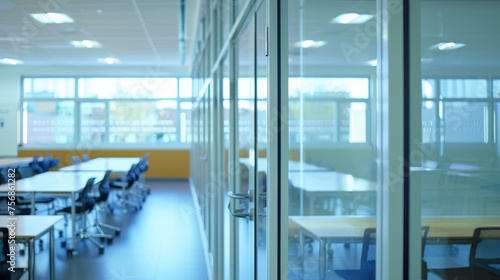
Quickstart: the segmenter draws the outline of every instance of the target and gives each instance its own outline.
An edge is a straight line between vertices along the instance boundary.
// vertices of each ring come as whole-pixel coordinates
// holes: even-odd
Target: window
[[[422,79],[422,143],[437,143],[441,141],[445,144],[457,144],[461,143],[480,144],[487,144],[493,141],[492,136],[494,127],[489,124],[493,122],[494,110],[498,111],[497,107],[492,105],[497,102],[492,98],[499,98],[494,93],[498,91],[500,84],[495,80],[493,81],[485,79],[445,79]],[[494,95],[490,96],[489,89],[492,85]]]
[[[367,122],[369,103],[369,78],[342,77],[320,78],[289,78],[289,119],[290,141],[291,147],[296,147],[301,141],[305,145],[331,145],[337,143],[367,143],[369,134]]]
[[[191,111],[192,107],[191,78],[156,77],[152,78],[123,77],[117,78],[95,77],[54,78],[26,77],[22,80],[23,88],[22,140],[24,145],[31,146],[68,144],[75,146],[82,143],[96,144],[113,147],[142,143],[150,145],[170,143],[181,147],[191,141]]]

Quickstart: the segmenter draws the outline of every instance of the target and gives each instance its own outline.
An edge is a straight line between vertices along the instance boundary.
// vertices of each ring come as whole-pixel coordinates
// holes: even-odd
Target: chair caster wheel
[[[21,254],[19,255],[25,255],[25,249],[21,249],[19,253]]]
[[[61,243],[61,247],[64,248],[65,248],[67,243],[65,242],[67,241],[62,241]]]
[[[120,236],[121,231],[120,230],[116,230],[118,231],[115,231],[115,236],[118,236],[116,237]]]
[[[67,249],[67,255],[70,256],[76,255],[78,253],[73,249]]]
[[[150,193],[151,195],[151,190],[149,188],[147,191],[148,196]]]
[[[62,238],[63,236],[63,231],[59,231],[59,238]]]
[[[105,254],[104,253],[104,248],[99,248],[99,255]]]
[[[113,243],[113,239],[112,238],[108,238],[107,240],[107,244],[110,245]]]

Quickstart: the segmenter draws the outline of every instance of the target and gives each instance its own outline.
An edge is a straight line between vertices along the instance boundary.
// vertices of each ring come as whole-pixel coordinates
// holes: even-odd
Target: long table
[[[106,173],[102,171],[84,172],[72,172],[50,171],[23,179],[15,182],[15,193],[31,193],[31,213],[35,215],[35,195],[38,193],[44,193],[63,194],[71,197],[72,242],[68,250],[72,250],[74,249],[76,237],[74,233],[76,232],[76,201],[77,195],[85,186],[88,179],[95,177],[97,182],[101,180]],[[0,193],[9,193],[9,184],[2,184],[0,187]]]
[[[297,225],[299,233],[299,256],[304,257],[304,237],[309,236],[320,242],[320,279],[324,278],[326,266],[326,245],[329,243],[350,243],[361,242],[365,228],[376,227],[376,217],[372,216],[289,216],[290,225]],[[500,217],[456,216],[435,216],[433,217],[422,217],[422,225],[426,225],[430,226],[427,238],[428,243],[442,243],[453,244],[470,242],[475,228],[481,226],[500,226]]]
[[[6,158],[0,158],[0,169],[6,167],[13,167],[21,165],[26,165],[32,162],[34,158],[30,157],[8,157]]]
[[[311,171],[309,172],[290,172],[289,177],[290,181],[295,188],[299,189],[300,193],[300,209],[306,208],[305,214],[314,214],[314,201],[318,198],[333,198],[342,197],[350,199],[354,205],[354,209],[356,209],[356,201],[355,196],[360,194],[375,193],[377,189],[377,183],[365,179],[352,176],[354,175],[333,171]]]
[[[115,174],[121,174],[125,173],[130,170],[131,166],[135,164],[139,163],[141,158],[137,157],[101,157],[103,158],[98,158],[68,166],[59,169],[59,171],[72,171],[70,172],[79,171],[102,171],[111,170]]]
[[[51,280],[55,280],[55,265],[54,242],[54,224],[61,220],[63,216],[0,216],[0,227],[6,227],[12,223],[15,223],[15,238],[20,239],[27,239],[29,244],[28,274],[30,280],[35,280],[35,248],[34,244],[35,240],[41,237],[47,233],[49,233],[49,272]]]
[[[288,167],[290,172],[305,171],[325,171],[329,170],[327,168],[308,163],[290,160],[289,162],[288,160]],[[266,173],[267,171],[267,158],[257,158],[257,171],[262,173]],[[239,158],[239,162],[242,164],[246,165],[248,168],[251,164],[249,158]]]

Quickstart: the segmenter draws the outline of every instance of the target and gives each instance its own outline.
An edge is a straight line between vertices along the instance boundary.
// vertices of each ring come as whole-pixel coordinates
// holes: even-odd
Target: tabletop
[[[124,173],[130,170],[131,166],[134,164],[138,164],[141,158],[137,157],[101,157],[103,158],[98,158],[76,164],[64,167],[59,169],[61,171],[101,171],[112,170],[113,173]]]
[[[30,177],[15,181],[15,192],[39,192],[62,193],[78,192],[84,188],[88,179],[94,177],[96,178],[95,182],[99,182],[105,176],[105,171],[79,172],[50,171]],[[0,192],[9,192],[8,184],[2,184],[0,187]]]
[[[295,223],[314,235],[320,238],[337,239],[362,238],[365,228],[376,226],[376,217],[372,216],[291,216],[289,219],[291,223]],[[430,226],[428,237],[429,238],[471,239],[473,235],[474,229],[480,226],[500,226],[500,217],[461,216],[436,216],[434,217],[422,217],[422,225],[426,225]]]
[[[12,166],[14,167],[23,164],[28,164],[32,162],[34,158],[30,157],[9,157],[7,158],[0,158],[0,168]]]
[[[324,167],[319,166],[304,162],[294,161],[290,160],[288,163],[288,167],[290,172],[303,171],[327,171],[328,169]],[[257,168],[259,172],[266,173],[267,171],[267,158],[258,158],[257,161]],[[242,164],[246,164],[244,165],[249,166],[250,163],[249,158],[240,158],[239,161]]]
[[[0,218],[0,227],[6,227],[13,222],[15,223],[15,230],[17,238],[34,238],[38,237],[63,218],[64,217],[59,215],[43,216],[36,215],[22,216],[6,216],[2,215]]]
[[[334,171],[313,171],[309,172],[289,172],[289,178],[294,186],[308,192],[372,192],[376,191],[377,187],[376,183],[362,178],[354,177],[353,175]]]

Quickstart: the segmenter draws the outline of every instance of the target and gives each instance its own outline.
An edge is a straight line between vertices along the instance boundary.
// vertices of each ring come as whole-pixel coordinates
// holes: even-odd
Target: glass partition
[[[470,253],[474,228],[500,224],[500,175],[497,160],[499,154],[498,133],[498,81],[493,78],[498,75],[498,66],[491,63],[500,59],[500,52],[491,46],[500,38],[498,34],[482,31],[500,28],[500,22],[490,20],[500,8],[500,1],[420,1],[420,22],[422,92],[421,99],[414,97],[410,112],[411,136],[408,145],[413,148],[410,153],[410,189],[420,189],[421,199],[421,224],[430,227],[423,251],[422,262],[426,279],[455,279],[457,270],[464,276],[470,272],[471,257]],[[492,266],[492,270],[499,274],[498,269]],[[497,279],[480,277],[471,279]]]
[[[288,279],[350,279],[349,271],[359,269],[369,260],[370,266],[365,279],[375,279],[375,254],[370,254],[367,258],[362,252],[375,246],[374,232],[376,216],[377,164],[378,149],[374,133],[377,120],[375,113],[376,97],[374,90],[376,79],[376,31],[368,34],[362,47],[356,44],[356,34],[370,30],[375,23],[376,2],[367,1],[307,1],[294,0],[288,2],[288,49],[289,53],[288,104],[289,145],[288,162],[288,214]],[[359,17],[359,22],[351,23],[343,17]],[[363,242],[366,233],[368,243]]]

